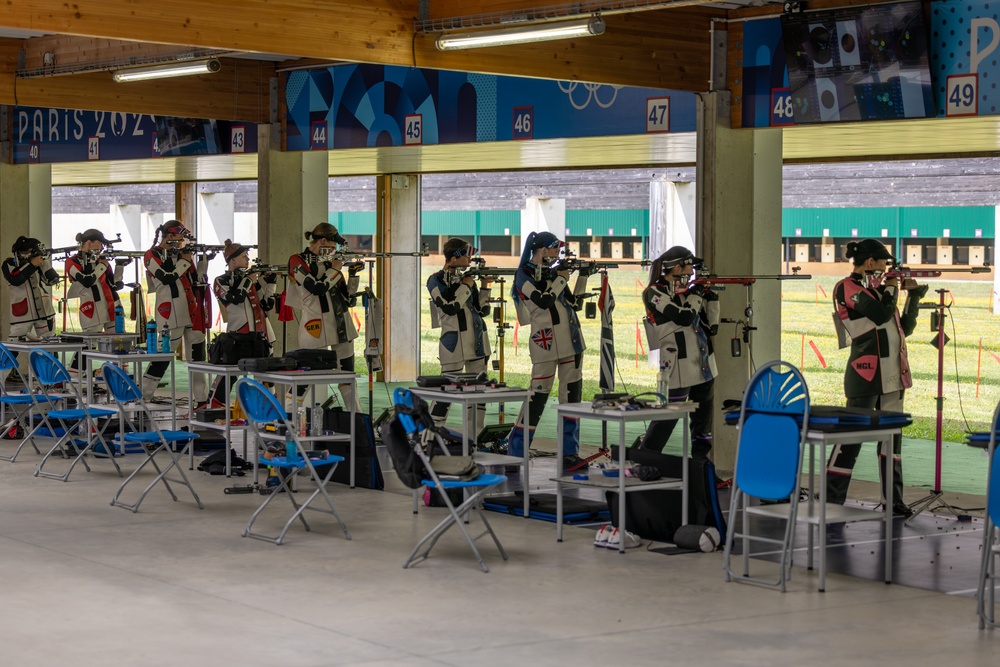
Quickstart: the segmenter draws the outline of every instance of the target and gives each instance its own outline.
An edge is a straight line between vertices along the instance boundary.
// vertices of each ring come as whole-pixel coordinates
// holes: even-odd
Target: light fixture
[[[116,82],[128,82],[155,79],[213,73],[221,71],[221,64],[217,59],[173,62],[165,64],[123,69],[114,72],[113,77]]]
[[[524,25],[495,30],[477,32],[441,35],[436,41],[436,48],[442,51],[488,47],[601,35],[605,30],[605,22],[599,17],[595,16],[590,18],[560,22],[550,22]]]

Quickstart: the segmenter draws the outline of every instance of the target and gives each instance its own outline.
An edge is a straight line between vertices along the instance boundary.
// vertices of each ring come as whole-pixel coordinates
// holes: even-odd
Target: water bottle
[[[123,310],[120,305],[116,306],[114,311],[115,315],[114,325],[116,334],[123,334],[125,331],[125,320]]]
[[[146,327],[146,351],[151,354],[157,352],[157,328],[155,322],[149,322]]]
[[[165,323],[164,327],[161,333],[160,342],[160,352],[165,353],[171,353],[171,341],[170,336],[169,325]]]
[[[299,407],[297,411],[298,415],[298,436],[303,437],[307,435],[307,420],[306,411],[305,407]]]
[[[311,436],[321,436],[323,433],[323,407],[318,403],[316,403],[313,408],[311,418]]]

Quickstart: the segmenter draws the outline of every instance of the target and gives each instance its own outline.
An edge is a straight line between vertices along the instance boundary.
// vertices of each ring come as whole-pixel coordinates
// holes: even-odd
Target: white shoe
[[[607,541],[606,547],[610,549],[620,549],[622,542],[621,534],[618,528],[614,528]],[[627,549],[640,547],[642,543],[639,537],[633,533],[625,531],[624,546]]]
[[[611,525],[604,525],[597,531],[594,542],[594,546],[601,547],[607,547],[608,540],[614,529]]]

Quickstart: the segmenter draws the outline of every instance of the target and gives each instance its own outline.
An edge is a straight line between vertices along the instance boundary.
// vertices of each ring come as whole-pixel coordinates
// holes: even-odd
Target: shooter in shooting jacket
[[[463,372],[479,374],[486,371],[491,350],[485,317],[491,312],[489,278],[481,277],[478,287],[475,276],[463,274],[468,268],[476,249],[462,239],[452,238],[443,245],[445,267],[430,276],[426,284],[431,300],[432,328],[440,327],[439,356],[442,374]],[[449,402],[438,401],[433,405],[432,414],[437,423],[442,424],[448,415]],[[485,404],[476,405],[474,433],[478,434],[485,422]]]
[[[53,333],[55,312],[52,304],[51,286],[59,282],[59,275],[46,263],[47,251],[39,239],[21,236],[12,245],[12,256],[3,261],[2,270],[8,289],[8,298],[10,306],[10,327],[9,338],[14,339],[23,336],[35,340]],[[4,371],[0,377],[0,382],[5,381],[9,371]]]
[[[199,276],[205,275],[206,267],[196,265],[193,254],[184,248],[194,237],[179,220],[169,220],[157,229],[153,247],[145,253],[144,261],[149,289],[156,295],[155,316],[158,333],[164,332],[164,326],[169,328],[170,350],[175,353],[183,338],[188,360],[206,361],[206,332],[209,326],[209,315],[200,292]],[[142,390],[144,398],[151,398],[169,364],[166,360],[149,364],[143,377]],[[193,377],[192,394],[197,406],[205,404],[208,398],[207,376],[196,373]]]
[[[834,319],[841,347],[851,346],[844,382],[847,406],[881,410],[902,411],[904,391],[913,385],[908,363],[905,339],[915,328],[920,300],[929,288],[908,277],[900,287],[897,277],[884,278],[887,262],[893,258],[884,245],[876,239],[866,239],[848,243],[846,257],[854,262],[852,274],[836,284],[833,296],[835,310]],[[827,470],[827,501],[841,504],[845,502],[854,466],[860,450],[861,445],[836,445],[831,454]],[[901,435],[895,435],[892,442],[894,484],[892,491],[893,513],[902,516],[911,516],[913,511],[904,503],[901,461]],[[883,475],[887,441],[879,446],[879,472]],[[900,289],[908,291],[902,313],[897,308]],[[884,476],[882,479],[883,503],[887,496]]]
[[[718,374],[712,340],[719,327],[719,297],[706,285],[691,282],[693,271],[703,262],[684,246],[673,246],[651,264],[649,284],[642,294],[647,314],[645,322],[649,349],[659,349],[658,391],[669,398],[670,403],[692,401],[699,403],[690,420],[692,457],[706,459],[712,448],[712,426],[714,395],[714,380]],[[639,447],[661,451],[673,431],[676,420],[652,421]]]
[[[79,298],[79,314],[81,329],[84,333],[113,333],[115,329],[115,310],[122,307],[117,291],[123,288],[122,275],[125,267],[131,260],[117,261],[113,272],[110,263],[102,254],[108,241],[100,230],[89,229],[76,235],[79,251],[65,260],[65,274],[70,282],[67,298]],[[72,373],[79,368],[79,355],[74,354],[70,365]]]
[[[530,325],[531,337],[528,345],[532,362],[531,397],[527,406],[529,410],[528,427],[534,432],[545,406],[558,371],[560,403],[580,403],[582,396],[582,362],[585,345],[577,312],[583,305],[583,299],[576,298],[586,290],[587,275],[582,271],[572,292],[568,286],[570,270],[561,266],[558,260],[561,246],[566,245],[550,232],[532,232],[527,237],[512,291],[512,295],[520,325]],[[584,460],[579,457],[579,420],[566,418],[564,423],[563,470],[570,470],[581,466]],[[508,453],[513,456],[522,456],[524,451],[524,428],[525,406],[523,406],[509,438]]]
[[[66,296],[79,299],[79,317],[82,331],[88,333],[114,333],[115,317],[115,309],[122,307],[116,291],[123,288],[121,273],[130,260],[119,263],[121,268],[112,271],[110,262],[101,255],[109,241],[104,236],[102,232],[96,229],[89,229],[76,235],[76,240],[80,245],[77,253],[66,259],[65,272],[71,283]]]
[[[298,343],[300,348],[313,349],[328,348],[335,352],[340,370],[354,372],[354,341],[359,336],[349,309],[357,303],[357,274],[363,267],[363,263],[357,262],[348,265],[348,278],[343,275],[344,258],[335,255],[339,247],[347,244],[334,225],[324,222],[305,234],[308,245],[302,252],[291,256],[289,260],[289,284],[287,292],[287,305],[297,309],[299,322]],[[359,412],[360,408],[352,383],[338,385],[347,410],[353,402]],[[299,389],[304,392],[304,386]]]

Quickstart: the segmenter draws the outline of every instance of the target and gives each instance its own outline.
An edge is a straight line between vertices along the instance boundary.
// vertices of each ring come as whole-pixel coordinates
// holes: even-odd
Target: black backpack
[[[394,413],[390,419],[383,424],[380,430],[382,441],[392,461],[397,475],[402,483],[410,489],[422,487],[422,480],[428,477],[422,460],[416,452],[409,436],[400,421],[400,416],[404,414],[409,415],[418,426],[422,425],[426,429],[433,429],[434,425],[426,402],[411,394],[413,405],[411,407],[398,404],[394,407]]]

